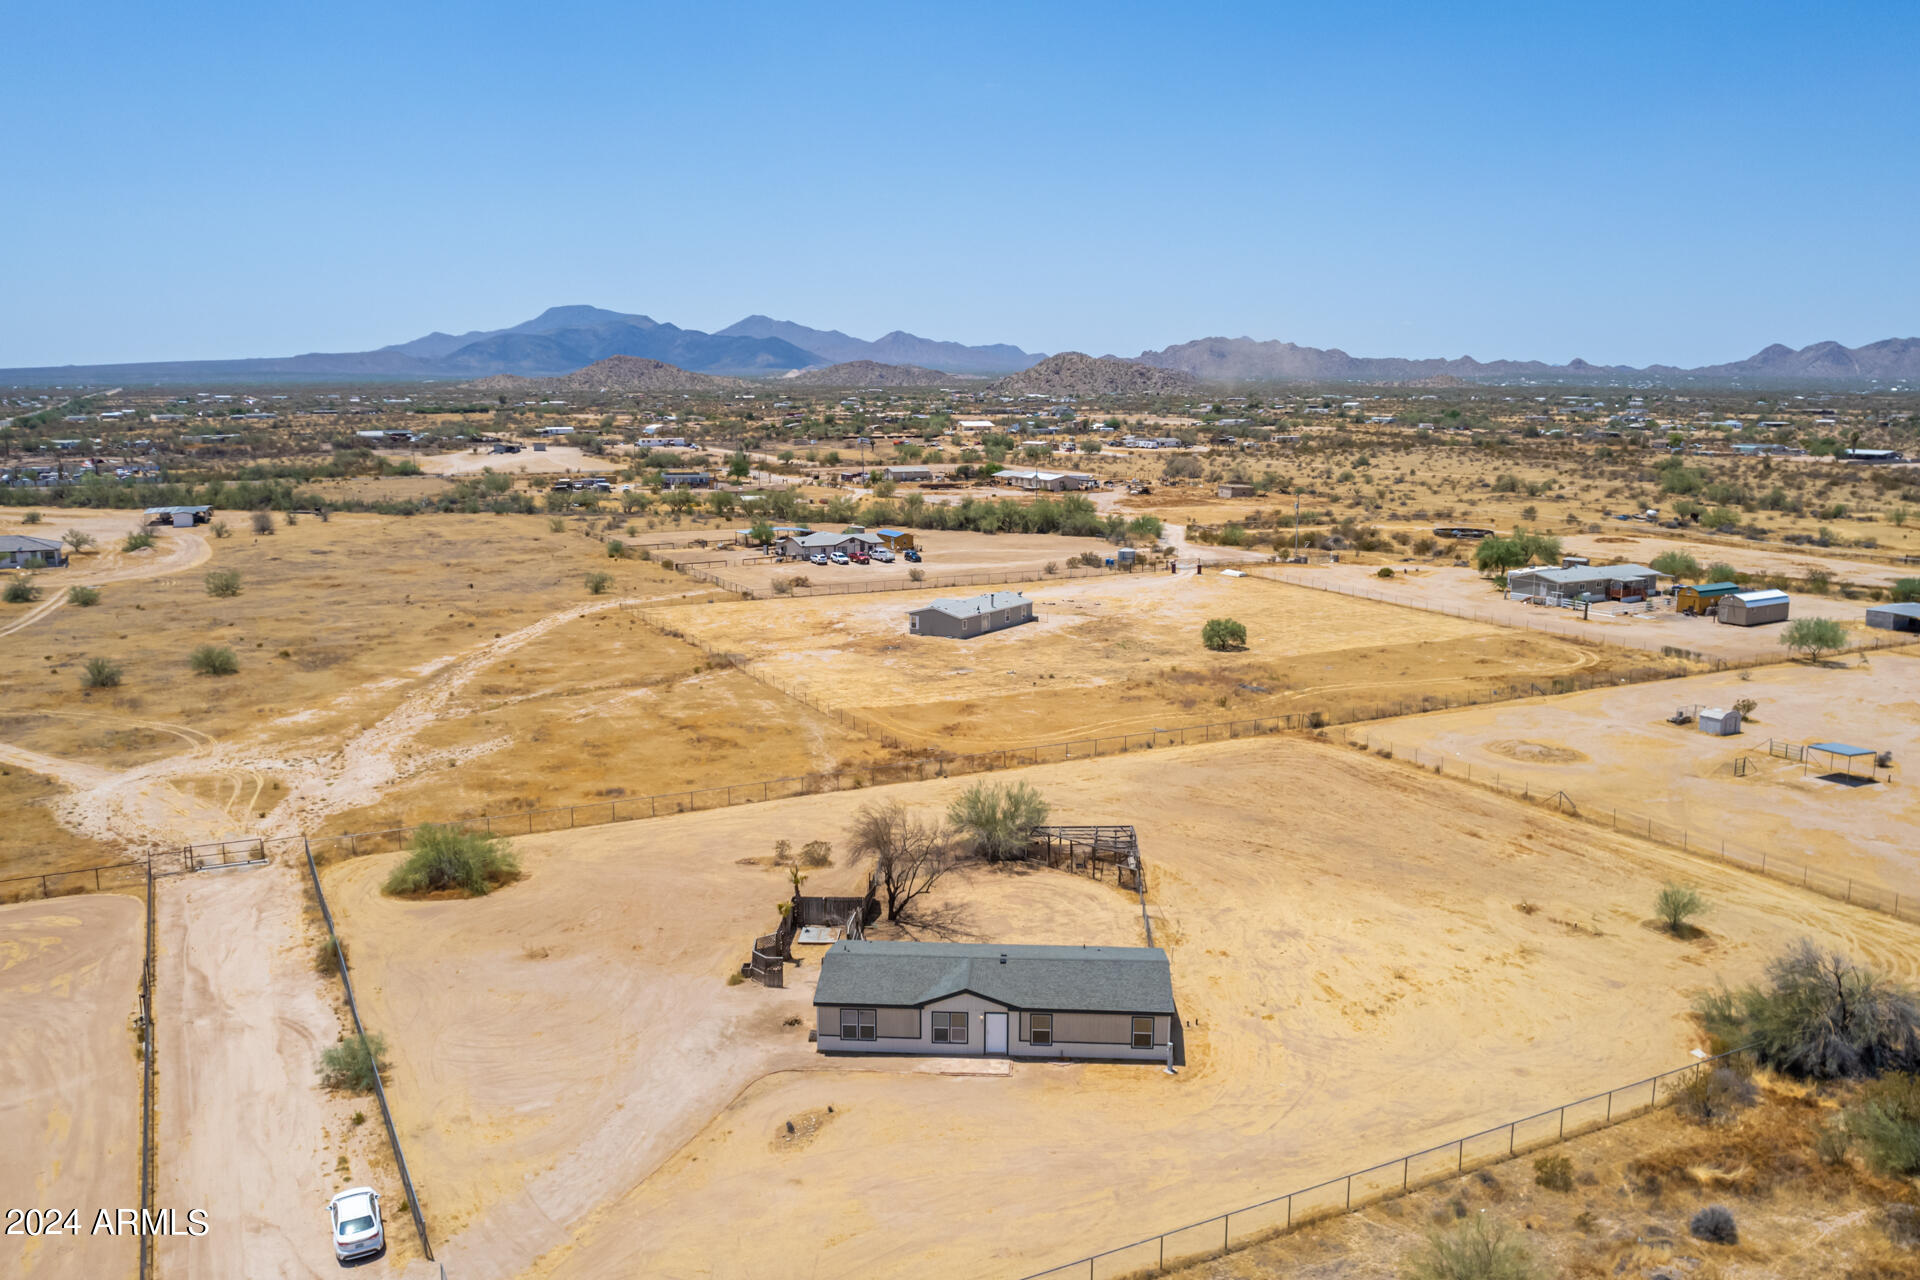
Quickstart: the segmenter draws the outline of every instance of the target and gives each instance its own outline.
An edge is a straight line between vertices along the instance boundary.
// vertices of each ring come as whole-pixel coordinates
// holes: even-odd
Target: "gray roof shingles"
[[[1168,957],[1158,948],[1035,946],[864,941],[836,942],[823,959],[814,1004],[916,1007],[967,990],[1013,1009],[1150,1014],[1175,1012]]]
[[[1021,592],[996,591],[969,598],[937,598],[921,608],[910,612],[934,611],[958,618],[970,617],[1013,607],[1030,602]]]

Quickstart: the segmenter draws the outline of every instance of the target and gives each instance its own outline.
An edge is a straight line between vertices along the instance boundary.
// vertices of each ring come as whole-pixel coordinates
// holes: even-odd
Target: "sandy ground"
[[[669,611],[672,624],[717,646],[743,653],[752,672],[822,704],[853,710],[904,741],[964,751],[1154,729],[1166,725],[1347,708],[1430,694],[1458,696],[1508,681],[1600,672],[1624,659],[1612,651],[1249,578],[1151,573],[1034,585],[1024,590],[1035,603],[1036,622],[964,641],[907,635],[905,614],[941,592],[725,604]],[[1210,653],[1199,641],[1203,623],[1214,617],[1236,618],[1248,629],[1249,649],[1241,653]]]
[[[457,1222],[441,1253],[462,1276],[742,1275],[781,1269],[907,1276],[1018,1274],[1684,1061],[1697,1036],[1685,1012],[1690,994],[1718,978],[1748,979],[1784,939],[1808,933],[1907,979],[1920,969],[1910,930],[1890,920],[1341,748],[1266,738],[1030,770],[1061,820],[1136,822],[1150,870],[1157,939],[1171,950],[1189,1060],[1180,1076],[1116,1065],[1015,1065],[1008,1076],[951,1078],[908,1064],[872,1065],[808,1056],[802,1024],[810,966],[782,993],[720,983],[783,892],[780,873],[757,863],[773,839],[835,838],[862,797],[838,794],[525,840],[530,878],[483,902],[395,903],[374,893],[384,859],[331,869],[376,1022],[395,1028],[396,1104],[429,1210]],[[1103,942],[1139,926],[1124,893],[1049,873],[1012,885],[977,926],[984,936],[1039,942],[1079,929]],[[1675,876],[1699,884],[1716,906],[1701,942],[1672,941],[1647,924],[1656,888]],[[917,806],[939,807],[961,784],[939,781],[884,790]],[[1089,1142],[1124,1114],[1128,1141]],[[638,1115],[630,1100],[644,1078],[648,1106]],[[787,1143],[789,1118],[811,1139]]]
[[[134,1026],[142,963],[143,905],[136,897],[110,893],[0,907],[0,1081],[0,1139],[10,1154],[0,1159],[0,1207],[78,1212],[79,1236],[0,1235],[0,1273],[16,1277],[129,1277],[138,1272],[138,1246],[132,1238],[90,1233],[97,1211],[139,1207],[140,1063]]]
[[[160,882],[157,903],[157,1008],[160,1169],[156,1203],[208,1208],[212,1230],[198,1238],[169,1237],[158,1242],[155,1273],[161,1277],[331,1277],[340,1270],[332,1252],[325,1207],[331,1194],[354,1185],[373,1184],[386,1193],[387,1258],[357,1270],[364,1275],[396,1274],[406,1258],[420,1256],[372,1097],[327,1096],[314,1082],[317,1057],[350,1025],[333,1003],[337,985],[314,974],[312,945],[319,937],[302,917],[301,868],[289,862],[257,870],[206,872]],[[357,1111],[368,1117],[357,1127],[350,1118]]]
[[[1416,750],[1427,763],[1444,756],[1450,770],[1467,766],[1548,792],[1563,789],[1584,807],[1615,808],[1693,831],[1694,837],[1785,857],[1836,875],[1856,877],[1902,891],[1920,892],[1920,852],[1914,840],[1920,800],[1907,766],[1920,759],[1920,657],[1909,649],[1817,667],[1797,663],[1754,670],[1747,681],[1728,673],[1376,722],[1352,732],[1408,758]],[[1794,743],[1837,740],[1894,753],[1893,781],[1854,787],[1822,779],[1822,770],[1769,757],[1765,745],[1771,737]],[[1664,722],[1681,705],[1727,706],[1745,697],[1760,704],[1738,737],[1715,737]],[[1735,777],[1732,762],[1741,754],[1756,760],[1756,773]]]
[[[66,789],[52,779],[13,765],[4,746],[0,746],[0,812],[7,814],[7,821],[0,825],[0,880],[76,868],[95,867],[123,861],[127,855],[117,844],[86,838],[60,824],[54,807]],[[13,887],[0,882],[0,902],[8,898]],[[23,887],[37,894],[37,883]]]
[[[1101,538],[1077,538],[1038,534],[991,534],[914,530],[915,544],[924,558],[918,566],[899,559],[891,564],[876,562],[866,565],[817,565],[802,561],[781,561],[751,565],[708,565],[710,570],[761,593],[770,589],[774,579],[804,576],[815,586],[846,583],[869,584],[910,582],[910,572],[918,567],[931,580],[971,573],[990,574],[1029,572],[1040,578],[1049,562],[1064,569],[1074,557],[1090,552],[1105,558],[1115,555],[1114,545]],[[730,561],[760,553],[739,548],[728,553]],[[835,527],[814,522],[813,529],[831,532]],[[751,520],[741,520],[737,527],[749,527]]]
[[[1596,607],[1584,620],[1577,609],[1551,608],[1503,598],[1484,577],[1470,569],[1434,567],[1379,580],[1376,566],[1345,564],[1264,568],[1255,572],[1275,580],[1393,602],[1487,623],[1655,652],[1670,646],[1728,661],[1788,657],[1780,639],[1786,624],[1743,627],[1724,625],[1713,619],[1676,614],[1671,608],[1660,608],[1654,614],[1628,613],[1616,616]],[[1864,628],[1865,603],[1797,594],[1793,601],[1792,617],[1826,617],[1844,622],[1854,633],[1854,643],[1883,641],[1885,634]]]
[[[57,610],[82,611],[67,603],[67,589],[79,585],[103,587],[165,577],[198,567],[210,558],[210,538],[203,528],[148,527],[141,512],[61,511],[49,512],[38,527],[19,524],[18,519],[0,525],[4,531],[60,541],[69,529],[87,533],[97,540],[94,548],[70,554],[68,566],[40,571],[34,575],[44,594],[34,605],[0,605],[0,638],[15,636],[31,628],[42,627]],[[145,529],[155,534],[155,546],[130,552],[121,549],[127,534]]]
[[[558,474],[578,472],[610,472],[620,469],[619,461],[586,454],[578,446],[551,444],[537,453],[530,444],[517,454],[494,454],[487,448],[433,455],[391,454],[395,458],[413,457],[425,473],[440,476],[476,475],[489,470],[501,474]]]

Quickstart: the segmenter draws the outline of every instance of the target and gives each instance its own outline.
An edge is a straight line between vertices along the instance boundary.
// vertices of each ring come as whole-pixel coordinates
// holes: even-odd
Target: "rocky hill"
[[[1115,357],[1094,357],[1078,352],[1065,352],[1049,357],[1031,368],[993,382],[988,390],[1004,394],[1090,397],[1109,396],[1145,396],[1179,394],[1195,388],[1196,380],[1191,374]]]
[[[737,379],[718,377],[693,372],[654,359],[616,355],[555,378],[528,378],[515,375],[494,375],[466,385],[482,392],[572,393],[684,391],[718,392],[746,385]]]
[[[863,387],[930,387],[947,386],[974,378],[979,375],[953,374],[919,366],[886,364],[862,359],[786,374],[780,381],[785,385],[858,388]]]

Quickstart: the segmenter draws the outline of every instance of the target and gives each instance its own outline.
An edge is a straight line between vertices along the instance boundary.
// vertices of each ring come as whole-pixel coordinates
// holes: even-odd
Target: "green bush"
[[[625,543],[618,539],[608,539],[605,544],[606,553],[609,558],[616,559],[624,558],[626,551]]]
[[[0,593],[0,598],[11,604],[31,603],[39,599],[41,591],[30,574],[11,578]]]
[[[586,588],[590,594],[597,595],[603,594],[611,587],[613,580],[610,574],[603,572],[591,572],[586,575],[584,580]]]
[[[1536,1280],[1544,1274],[1524,1240],[1511,1236],[1505,1227],[1481,1213],[1461,1223],[1449,1232],[1431,1234],[1422,1250],[1404,1267],[1405,1280]]]
[[[1038,791],[1025,782],[1002,784],[975,782],[950,804],[947,817],[951,826],[970,839],[976,851],[992,862],[1017,856],[1024,851],[1030,829],[1045,824],[1050,812],[1050,805]]]
[[[230,598],[239,595],[242,589],[242,581],[240,573],[233,569],[216,569],[205,574],[205,589],[209,596],[220,598]]]
[[[337,976],[340,970],[340,952],[336,950],[335,940],[330,937],[317,944],[314,954],[314,968],[319,975],[330,977]],[[339,946],[344,949],[343,941]]]
[[[155,545],[155,538],[153,534],[145,530],[138,530],[127,535],[123,543],[123,552],[132,552],[149,548]]]
[[[407,858],[389,875],[384,892],[400,895],[459,890],[470,896],[484,896],[493,888],[512,882],[520,873],[520,867],[505,838],[491,833],[467,831],[448,826],[425,824],[415,830]]]
[[[99,604],[101,597],[101,592],[95,587],[77,585],[69,588],[66,598],[68,602],[79,607],[92,607]]]
[[[1675,578],[1698,581],[1701,577],[1701,566],[1695,558],[1684,551],[1672,550],[1658,554],[1649,562],[1649,566],[1658,572]]]
[[[1203,624],[1202,639],[1205,648],[1216,651],[1241,650],[1247,647],[1247,633],[1244,625],[1235,620],[1227,618],[1215,618]]]
[[[224,539],[231,536],[231,529],[224,520],[215,520],[210,527],[212,532],[216,539]]]
[[[88,658],[83,668],[82,681],[83,687],[91,689],[118,687],[122,681],[122,670],[120,666],[107,658],[97,656]]]
[[[1899,579],[1894,582],[1891,589],[1891,599],[1895,602],[1911,602],[1920,601],[1920,578],[1907,577]]]
[[[1559,1192],[1570,1192],[1574,1185],[1572,1161],[1567,1156],[1554,1154],[1539,1157],[1534,1162],[1535,1183],[1543,1188]]]
[[[37,525],[41,523],[43,519],[42,514],[38,511],[31,510],[24,513],[21,518],[23,524],[32,525]]]
[[[375,1089],[376,1081],[385,1075],[387,1067],[387,1047],[382,1036],[375,1034],[362,1038],[358,1036],[347,1037],[322,1053],[318,1070],[323,1087],[355,1093],[372,1093]]]
[[[1846,1136],[1859,1145],[1870,1167],[1882,1175],[1906,1178],[1920,1172],[1920,1077],[1899,1071],[1865,1085],[1858,1100],[1846,1109],[1843,1122]]]
[[[1740,576],[1737,570],[1729,563],[1721,561],[1710,565],[1705,569],[1701,580],[1708,583],[1717,582],[1738,582]]]
[[[1375,576],[1382,579],[1390,579],[1395,576],[1392,567],[1383,566],[1377,570]]]
[[[1823,951],[1804,939],[1768,964],[1764,984],[1730,990],[1724,987],[1699,998],[1694,1005],[1708,1031],[1726,1045],[1753,1045],[1762,1064],[1796,1077],[1823,1079],[1872,1076],[1887,1072],[1920,1070],[1920,1009],[1910,991],[1854,964],[1840,953]]]
[[[1656,897],[1656,915],[1665,929],[1676,936],[1684,933],[1691,918],[1704,912],[1707,906],[1705,899],[1696,889],[1675,883],[1667,883]]]
[[[238,667],[237,658],[232,649],[221,646],[207,644],[196,647],[189,655],[189,664],[196,675],[225,676],[237,673]]]
[[[1781,643],[1790,649],[1804,654],[1811,660],[1817,661],[1823,653],[1843,649],[1846,643],[1846,630],[1840,622],[1825,618],[1803,618],[1791,621],[1781,636]]]

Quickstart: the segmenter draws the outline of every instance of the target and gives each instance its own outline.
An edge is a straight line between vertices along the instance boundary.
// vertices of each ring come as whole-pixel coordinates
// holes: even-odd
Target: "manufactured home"
[[[67,563],[66,548],[58,541],[19,535],[0,535],[0,568],[27,568],[60,567]]]
[[[937,636],[947,638],[968,638],[1033,621],[1032,602],[1020,592],[996,591],[965,599],[940,598],[923,607],[908,611],[909,634]]]
[[[1562,569],[1534,568],[1514,570],[1508,574],[1508,594],[1510,598],[1556,603],[1584,599],[1635,602],[1651,596],[1656,591],[1659,573],[1649,567],[1633,564],[1586,566]]]
[[[1175,1008],[1167,954],[1159,948],[928,943],[860,940],[836,942],[823,957],[814,998],[819,1052],[1171,1062],[1174,1052]]]
[[[1033,491],[1081,490],[1096,487],[1097,482],[1091,474],[1030,469],[1002,469],[991,478],[994,484]]]

